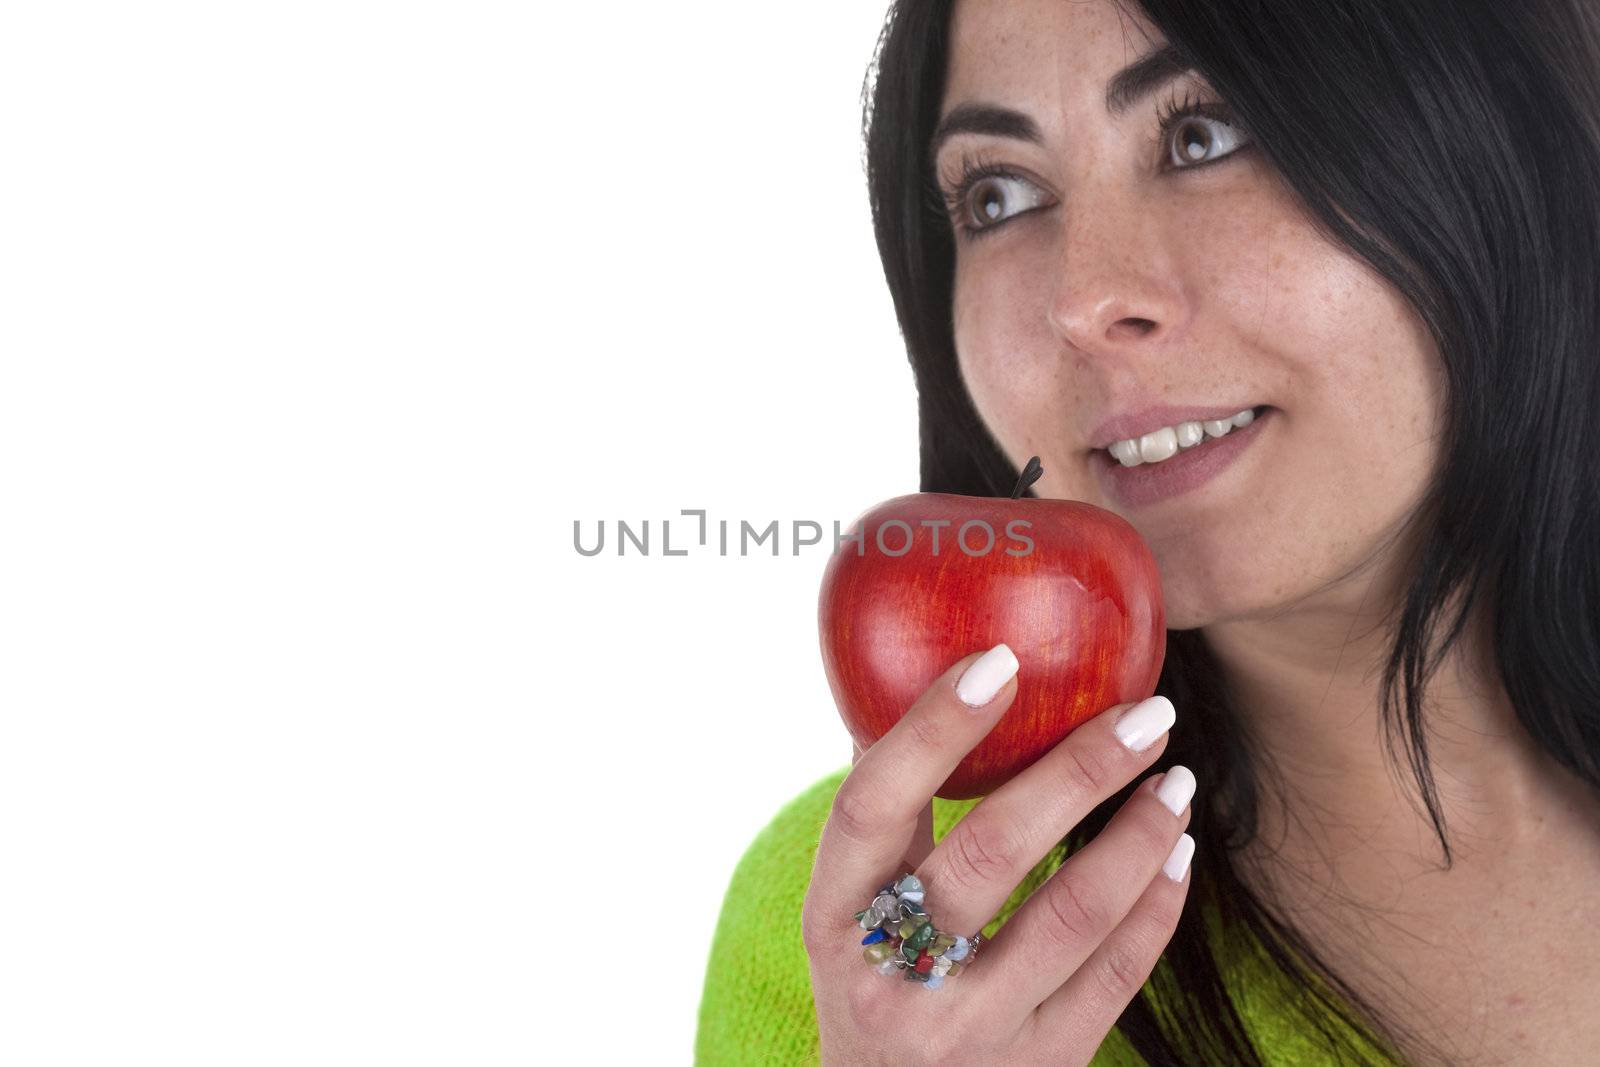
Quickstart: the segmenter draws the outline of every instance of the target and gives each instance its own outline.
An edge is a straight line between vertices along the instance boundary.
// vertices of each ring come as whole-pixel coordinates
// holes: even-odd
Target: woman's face
[[[1181,74],[1109,110],[1106,89],[1116,74],[1165,42],[1139,14],[1104,0],[957,0],[942,118],[951,121],[933,163],[947,200],[957,194],[966,165],[998,170],[969,184],[952,210],[957,248],[953,324],[961,371],[984,422],[1019,469],[1032,454],[1042,457],[1039,496],[1085,500],[1122,515],[1140,531],[1160,562],[1170,628],[1180,629],[1271,611],[1323,587],[1356,567],[1416,507],[1437,461],[1444,381],[1438,353],[1413,310],[1388,283],[1348,252],[1319,236],[1291,191],[1196,74]],[[1145,435],[1151,462],[1126,467],[1101,445]],[[1227,414],[1266,409],[1252,424],[1215,436]],[[1209,110],[1159,126],[1161,112],[1197,103]]]

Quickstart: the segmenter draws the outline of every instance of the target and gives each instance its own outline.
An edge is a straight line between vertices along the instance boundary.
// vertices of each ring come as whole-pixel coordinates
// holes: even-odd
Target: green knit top
[[[699,1010],[694,1062],[702,1066],[817,1063],[819,1039],[801,927],[802,906],[812,871],[814,853],[834,795],[850,768],[846,767],[822,779],[787,804],[750,845],[734,871],[712,941]],[[1304,1023],[1287,998],[1301,995],[1274,985],[1260,958],[1224,940],[1223,968],[1230,993],[1255,1043],[1274,1064],[1297,1065],[1330,1062],[1326,1043]],[[1031,871],[983,934],[991,936],[1066,857],[1060,844]],[[1143,1067],[1144,1062],[1120,1031],[1113,1029],[1093,1060],[1092,1067]],[[950,801],[934,798],[934,841],[940,841],[980,800]],[[1341,1032],[1377,1062],[1398,1063],[1394,1057],[1347,1030]]]

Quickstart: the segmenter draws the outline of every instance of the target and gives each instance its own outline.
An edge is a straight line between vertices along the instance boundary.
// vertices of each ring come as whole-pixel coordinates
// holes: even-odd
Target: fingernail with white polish
[[[1135,705],[1123,713],[1116,722],[1114,728],[1116,735],[1124,745],[1136,752],[1142,752],[1169,730],[1175,721],[1175,708],[1169,699],[1160,695],[1155,695]]]
[[[1162,866],[1162,873],[1173,882],[1181,882],[1190,864],[1195,848],[1195,840],[1184,832]]]
[[[1156,798],[1176,816],[1181,816],[1196,791],[1196,778],[1189,769],[1181,765],[1174,765],[1165,774],[1155,791]]]
[[[1019,666],[1018,660],[1006,644],[1001,643],[986,652],[969,666],[957,682],[956,691],[960,700],[971,708],[980,708],[988,704],[1005,684],[1017,673]]]

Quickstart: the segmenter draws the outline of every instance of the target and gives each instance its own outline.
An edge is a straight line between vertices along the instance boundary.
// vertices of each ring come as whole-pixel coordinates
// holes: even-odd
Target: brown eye
[[[963,214],[966,227],[972,230],[988,229],[1016,215],[1035,208],[1047,202],[1048,196],[1030,182],[1015,175],[992,174],[980,178],[971,185],[965,197]]]
[[[1199,123],[1190,121],[1182,124],[1177,130],[1178,152],[1181,157],[1190,160],[1201,160],[1207,156],[1212,140],[1210,133]]]
[[[974,217],[979,225],[987,225],[1001,220],[1005,217],[1006,199],[1005,191],[992,179],[985,179],[976,186],[973,193],[973,203]]]
[[[1169,133],[1170,159],[1172,166],[1179,168],[1214,161],[1230,154],[1248,142],[1235,127],[1220,119],[1198,114],[1181,115],[1173,122]]]

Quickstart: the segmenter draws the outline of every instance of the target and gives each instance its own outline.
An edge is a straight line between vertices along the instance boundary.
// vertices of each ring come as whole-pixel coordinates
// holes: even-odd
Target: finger
[[[1191,881],[1187,869],[1194,850],[1193,838],[1184,833],[1162,872],[1154,877],[1126,917],[1094,951],[1080,968],[1039,1007],[1034,1018],[1036,1036],[1047,1047],[1074,1050],[1090,1047],[1104,1038],[1150,975],[1178,926]]]
[[[1010,649],[1003,645],[962,658],[935,681],[888,732],[864,751],[836,792],[817,850],[805,908],[818,919],[817,930],[837,921],[849,925],[851,917],[896,870],[913,847],[921,814],[935,792],[1003,714],[1015,695],[1018,664]]]
[[[935,846],[933,831],[933,814],[931,800],[919,813],[916,829],[910,846],[904,856],[900,866],[902,870],[913,871],[922,865]],[[858,743],[852,741],[853,748],[852,765],[859,761],[862,751]]]
[[[1187,768],[1175,766],[1164,775],[1154,776],[1139,785],[1098,836],[1073,855],[1008,919],[991,943],[984,945],[984,966],[977,969],[986,979],[1004,985],[999,995],[1014,1003],[1041,1004],[1075,972],[1128,913],[1172,853],[1188,823],[1194,780]]]
[[[931,800],[918,815],[917,826],[910,845],[899,866],[900,870],[913,871],[922,865],[935,846],[933,831],[933,814]],[[858,743],[852,740],[852,766],[859,761],[863,751]]]
[[[933,810],[931,800],[919,814],[916,828],[911,844],[904,857],[904,861],[901,866],[903,870],[914,871],[921,867],[935,847],[933,832]]]
[[[1175,714],[1171,701],[1161,695],[1137,703],[1117,705],[1082,723],[1036,761],[984,799],[955,825],[916,873],[926,889],[925,904],[942,929],[971,935],[995,915],[1034,866],[1084,817],[1154,763],[1163,751]],[[1118,725],[1142,749],[1135,749],[1119,738]]]

